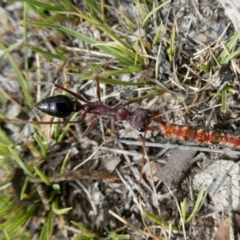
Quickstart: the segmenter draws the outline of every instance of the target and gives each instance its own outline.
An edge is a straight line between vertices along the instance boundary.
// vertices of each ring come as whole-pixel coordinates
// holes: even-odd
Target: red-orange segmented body
[[[181,126],[172,124],[168,124],[164,122],[162,118],[158,117],[157,119],[155,116],[155,121],[160,125],[159,129],[162,133],[164,135],[167,137],[174,138],[184,141],[188,141],[205,144],[216,144],[225,145],[237,148],[240,148],[240,138],[237,136],[229,135],[225,133],[211,130],[197,129],[193,127],[189,126]],[[158,130],[155,128],[149,127],[149,130]]]

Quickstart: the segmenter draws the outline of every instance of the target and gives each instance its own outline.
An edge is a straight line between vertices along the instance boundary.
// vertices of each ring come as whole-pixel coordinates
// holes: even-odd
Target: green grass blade
[[[38,135],[36,134],[34,134],[34,138],[35,140],[38,144],[41,150],[41,156],[45,158],[47,155],[47,146],[44,139],[40,139],[42,138]]]
[[[37,174],[47,186],[52,186],[52,184],[48,177],[39,169],[39,168],[35,167],[34,168]]]
[[[145,86],[145,84],[143,83],[138,83],[123,81],[110,78],[100,78],[100,82],[102,83],[115,85],[128,86]]]
[[[69,12],[76,10],[75,9],[71,2],[72,1],[67,0],[64,0],[60,1],[60,2],[65,10]]]
[[[85,1],[85,2],[89,9],[91,14],[94,15],[95,15],[95,11],[96,12],[101,15],[102,15],[101,9],[100,9],[96,3],[96,1],[88,0]]]
[[[57,140],[57,142],[61,142],[68,131],[72,124],[73,123],[70,123],[66,125],[66,126],[61,133]],[[70,121],[74,121],[76,118],[78,114],[79,113],[77,113],[73,114],[73,115],[70,119]]]
[[[239,56],[240,55],[240,51],[238,51],[240,50],[236,51],[232,53],[231,53],[225,57],[223,61],[222,60],[222,64],[228,64],[229,61],[234,58]]]
[[[63,56],[64,55],[60,53],[59,55],[59,53],[55,54],[48,51],[45,51],[41,49],[34,47],[29,46],[30,49],[35,52],[40,54],[41,55],[42,55],[48,59],[58,59],[64,62],[67,62],[68,60],[68,58]]]
[[[173,61],[174,51],[175,37],[175,31],[174,26],[171,33],[170,46],[167,51],[169,60],[171,62]]]
[[[26,209],[24,208],[18,207],[20,208],[16,211],[15,212],[14,219],[13,216],[8,219],[8,221],[9,221],[7,225],[8,225],[7,230],[8,228],[8,233],[12,233],[18,229],[20,227],[24,226],[24,225],[29,219],[33,214],[35,210],[35,208],[34,207],[30,207]],[[16,235],[18,236],[17,232]],[[16,217],[17,215],[17,219]]]
[[[86,237],[89,237],[86,239],[93,238],[97,238],[100,236],[96,233],[91,232],[88,228],[83,225],[83,224],[75,222],[76,221],[71,221],[71,222],[74,226],[82,231]]]
[[[202,201],[204,200],[204,196],[206,188],[207,187],[203,186],[202,187],[198,195],[196,202],[194,206],[194,208],[192,212],[188,218],[187,217],[186,223],[190,222],[191,220],[196,214],[199,210],[201,206]]]
[[[15,161],[16,161],[20,168],[22,168],[26,174],[32,177],[34,177],[34,176],[30,171],[26,165],[14,150],[10,147],[9,146],[9,150],[13,157]]]
[[[207,64],[202,63],[201,65],[200,63],[200,68],[205,72],[207,73],[210,72],[211,67],[209,66],[211,65]]]
[[[240,28],[239,30],[235,32],[235,33],[230,40],[226,45],[229,51],[229,52],[235,47],[237,43],[239,38],[240,38]],[[226,58],[230,55],[229,54],[227,51],[223,50],[221,54],[218,56],[217,61],[221,64],[225,63],[226,65],[227,60],[226,62]]]
[[[154,47],[157,43],[159,39],[161,34],[162,34],[163,28],[163,23],[161,20],[161,23],[157,30],[156,34],[155,35],[152,43],[152,47]]]
[[[92,17],[82,14],[80,14],[80,18],[81,17],[101,30],[106,33],[107,37],[108,36],[123,46],[127,49],[132,49],[132,46],[125,41],[124,41],[120,38],[107,26],[101,25],[103,24],[94,17]]]
[[[17,42],[13,44],[6,48],[5,47],[3,42],[1,40],[0,42],[0,46],[2,46],[3,50],[2,54],[0,56],[0,60],[1,62],[3,58],[9,54],[10,54],[10,52],[14,50],[19,47],[19,46],[23,44],[23,42]]]
[[[52,239],[53,228],[54,224],[53,225],[54,219],[54,215],[52,211],[49,211],[49,212],[46,218],[45,219],[44,226],[43,224],[42,230],[40,235],[39,240],[48,240]]]
[[[0,143],[3,143],[7,145],[5,146],[10,145],[14,145],[14,143],[8,136],[4,130],[0,128],[0,140],[1,138]],[[1,148],[0,152],[2,150]]]
[[[12,57],[9,52],[6,52],[6,56],[8,57],[9,61],[11,64],[15,72],[17,78],[21,87],[23,94],[28,105],[31,109],[33,106],[33,102],[32,98],[28,81],[23,76],[21,72],[16,63]],[[0,43],[0,47],[1,47],[6,50],[6,49],[3,43],[1,41]]]
[[[60,5],[47,4],[49,3],[41,1],[30,0],[32,1],[26,0],[18,0],[18,2],[23,2],[27,3],[35,8],[39,8],[43,10],[47,10],[53,12],[58,11],[62,11],[64,10],[62,6],[63,5],[58,4]]]
[[[225,86],[222,90],[221,106],[221,110],[224,114],[226,112],[227,106],[227,86]]]
[[[57,215],[61,215],[66,213],[72,209],[72,207],[64,208],[63,209],[59,209],[57,200],[56,200],[52,202],[52,211]]]
[[[68,162],[70,153],[72,151],[68,151],[68,152],[64,158],[63,161],[60,171],[60,173],[64,173],[66,167]]]
[[[129,86],[145,86],[145,84],[144,83],[140,83],[130,82],[120,80],[109,78],[99,78],[100,82],[101,83],[114,85]],[[82,79],[83,80],[87,80],[91,79],[94,80],[93,77],[89,77],[89,79],[86,79],[86,75],[75,73],[68,73],[69,75],[78,77]]]
[[[145,212],[146,217],[152,221],[152,222],[156,223],[161,226],[163,226],[168,229],[170,229],[170,228],[174,230],[177,230],[177,228],[169,225],[171,224],[161,219],[157,216],[151,213],[147,212]]]
[[[2,220],[4,216],[6,216],[15,205],[14,201],[13,201],[12,197],[9,196],[4,198],[2,195],[0,202],[0,216]],[[4,224],[6,223],[2,222],[0,225],[0,230],[2,230],[3,229],[5,225]]]
[[[122,49],[120,49],[118,50],[116,46],[109,46],[105,44],[101,44],[95,40],[84,35],[71,29],[64,26],[59,25],[51,23],[48,23],[47,20],[44,22],[28,22],[29,25],[32,25],[42,27],[47,27],[58,30],[65,33],[66,35],[70,35],[87,43],[91,45],[93,45],[100,50],[111,55],[116,58],[124,64],[129,65],[133,65],[134,63],[134,59],[132,59],[133,54],[135,58],[135,53],[128,51],[128,54],[130,54],[130,55],[126,55],[122,53]]]
[[[25,24],[27,21],[28,17],[28,13],[29,7],[28,9],[28,5],[25,1],[24,5],[23,20],[23,29],[24,27],[23,34],[23,42],[26,47],[28,43],[28,35],[27,37],[28,29],[26,24]],[[28,70],[28,51],[25,47],[24,49],[24,69],[27,70]]]
[[[29,179],[27,176],[24,181],[24,183],[21,190],[20,196],[20,200],[27,199],[28,198],[28,194],[27,196],[26,192],[29,181]]]
[[[184,224],[186,221],[186,204],[184,200],[183,203],[182,201],[180,205],[181,213],[181,219],[182,217]]]
[[[142,25],[143,30],[144,28],[151,16],[166,5],[170,3],[172,1],[168,1],[160,5],[148,13],[146,17],[144,19]]]

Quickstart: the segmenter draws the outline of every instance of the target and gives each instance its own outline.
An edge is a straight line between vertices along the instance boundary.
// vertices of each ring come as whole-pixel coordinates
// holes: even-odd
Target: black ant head
[[[144,132],[146,129],[150,124],[152,120],[152,111],[151,111],[147,109],[139,108],[130,113],[129,119],[131,126],[141,132]]]

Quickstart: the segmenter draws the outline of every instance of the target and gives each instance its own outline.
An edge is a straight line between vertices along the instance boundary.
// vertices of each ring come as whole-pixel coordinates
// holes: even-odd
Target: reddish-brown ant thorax
[[[126,120],[129,116],[129,111],[126,109],[122,107],[119,107],[117,110],[116,114],[116,118],[119,120]]]

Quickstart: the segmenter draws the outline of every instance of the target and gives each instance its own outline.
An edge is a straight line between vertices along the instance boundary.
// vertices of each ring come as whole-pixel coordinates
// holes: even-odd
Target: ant
[[[153,111],[148,109],[138,108],[131,112],[124,107],[111,107],[102,103],[100,99],[99,90],[99,80],[97,76],[97,93],[99,101],[98,103],[93,103],[86,100],[86,99],[72,91],[58,84],[54,83],[54,87],[61,89],[66,92],[85,103],[86,104],[81,104],[79,101],[73,100],[69,97],[65,95],[60,95],[52,96],[42,100],[35,105],[37,109],[49,115],[60,118],[64,118],[70,116],[73,112],[77,112],[81,111],[85,112],[84,116],[77,122],[81,122],[87,113],[89,113],[101,116],[110,116],[117,120],[128,120],[131,126],[141,132],[145,132],[147,130],[153,128],[148,128],[151,123],[153,119],[159,116],[159,110]],[[90,129],[86,130],[89,131]],[[86,133],[83,134],[86,135]]]
[[[100,87],[99,78],[97,75],[96,78],[98,103],[93,103],[88,101],[83,97],[76,93],[58,84],[54,83],[54,87],[58,88],[68,93],[86,104],[81,104],[79,101],[73,100],[69,97],[65,95],[60,95],[52,96],[42,100],[35,105],[37,109],[49,115],[60,118],[64,118],[69,116],[75,112],[83,111],[84,113],[79,121],[72,121],[72,123],[78,123],[82,121],[88,113],[89,113],[101,116],[110,116],[117,120],[128,120],[131,126],[141,132],[145,132],[143,139],[143,151],[145,148],[145,144],[146,134],[147,130],[161,130],[155,127],[150,127],[151,122],[154,120],[164,124],[164,121],[159,117],[160,113],[158,110],[152,111],[148,109],[140,108],[130,111],[123,106],[119,107],[111,107],[102,103],[100,95]],[[83,137],[91,130],[94,125],[96,121],[94,120],[92,122],[84,133]],[[142,163],[140,180],[142,179],[144,160],[144,150],[143,152]]]

